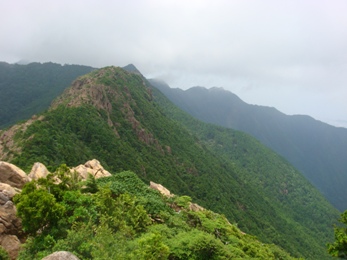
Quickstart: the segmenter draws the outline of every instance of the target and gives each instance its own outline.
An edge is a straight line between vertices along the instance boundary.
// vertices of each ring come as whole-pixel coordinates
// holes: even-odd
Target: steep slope
[[[284,157],[303,173],[308,180],[318,188],[335,207],[342,211],[347,209],[347,193],[345,189],[347,182],[347,162],[346,158],[347,144],[347,129],[334,127],[316,120],[310,117],[300,115],[292,116],[288,116],[273,108],[260,106],[250,105],[244,102],[235,95],[228,91],[218,88],[207,89],[200,87],[195,87],[185,91],[178,89],[172,89],[162,82],[153,80],[150,82],[157,87],[175,104],[193,116],[203,121],[238,130],[243,131],[250,134],[272,149],[280,154]]]
[[[6,131],[0,132],[0,159],[10,161],[28,170],[34,162],[39,161],[54,168],[63,163],[70,165],[77,165],[95,157],[111,172],[119,172],[125,170],[132,170],[145,182],[154,181],[162,184],[177,194],[185,194],[204,207],[226,215],[230,222],[236,223],[246,232],[258,236],[261,241],[279,245],[295,256],[302,256],[313,259],[322,259],[326,257],[325,244],[333,239],[332,223],[338,218],[338,213],[296,170],[280,157],[246,134],[202,123],[196,120],[179,110],[154,88],[139,74],[127,72],[120,68],[108,67],[90,73],[77,79],[53,104],[49,111],[21,125],[16,125]]]
[[[85,178],[84,171],[94,172],[104,168],[94,160],[84,164],[84,169],[78,166],[80,173],[72,171],[64,165],[60,166],[56,171],[40,179],[28,182],[23,188],[22,192],[16,195],[13,200],[18,210],[18,214],[22,220],[25,242],[18,258],[22,260],[47,259],[43,257],[55,251],[70,251],[81,259],[120,259],[124,260],[141,259],[225,259],[246,258],[269,259],[293,259],[290,255],[274,245],[268,245],[261,242],[252,236],[244,233],[222,216],[191,202],[191,198],[172,194],[163,186],[151,183],[150,187],[141,181],[133,172],[127,171],[108,176],[89,177],[86,182],[81,181]],[[61,179],[59,183],[52,181],[57,178]],[[72,259],[64,257],[57,259]],[[47,214],[39,214],[43,211]]]
[[[62,93],[64,89],[68,87],[74,79],[93,70],[93,68],[87,66],[73,65],[63,65],[51,63],[31,63],[27,65],[11,64],[0,62],[0,129],[21,120],[26,119],[37,113],[41,112],[48,108],[53,99]]]

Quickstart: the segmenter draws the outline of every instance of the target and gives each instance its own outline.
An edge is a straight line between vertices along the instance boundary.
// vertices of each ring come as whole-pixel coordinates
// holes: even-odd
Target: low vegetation
[[[46,179],[41,179],[26,184],[21,194],[16,195],[14,200],[18,210],[18,215],[22,218],[24,231],[28,234],[28,238],[18,259],[39,259],[55,251],[63,250],[72,252],[81,259],[224,259],[247,258],[272,259],[292,259],[287,253],[275,245],[263,244],[254,237],[241,232],[235,225],[231,225],[223,215],[217,214],[209,210],[191,211],[188,206],[190,198],[186,196],[169,198],[165,197],[155,190],[150,189],[133,172],[127,171],[96,180],[92,176],[85,182],[79,182],[71,177],[71,172],[63,165]],[[63,182],[55,183],[55,176],[60,178]]]

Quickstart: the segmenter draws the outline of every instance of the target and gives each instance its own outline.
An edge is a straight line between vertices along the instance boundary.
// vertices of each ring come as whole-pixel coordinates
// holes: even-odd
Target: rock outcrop
[[[21,192],[21,188],[28,182],[32,180],[36,180],[40,178],[46,178],[50,172],[47,170],[46,166],[38,162],[34,164],[29,175],[27,175],[23,170],[12,164],[6,162],[0,161],[0,245],[8,252],[11,259],[16,259],[21,247],[21,241],[24,237],[22,230],[21,220],[16,215],[16,208],[11,200],[16,194]],[[94,159],[83,164],[71,169],[72,172],[76,171],[83,180],[87,179],[89,173],[97,178],[112,176],[109,172],[104,169],[98,160]],[[79,258],[68,252],[60,251],[44,258],[47,260],[63,259],[75,260]]]
[[[11,259],[17,259],[19,251],[20,251],[22,245],[17,236],[13,235],[0,235],[0,243],[3,248],[5,248],[6,251]]]
[[[82,180],[86,180],[87,179],[89,174],[93,175],[96,178],[106,177],[111,176],[111,173],[104,169],[98,160],[94,159],[87,162],[83,165],[80,165],[71,169],[71,171],[76,171],[80,176]]]
[[[169,198],[174,196],[174,194],[171,194],[169,190],[160,184],[155,183],[151,181],[150,184],[150,188],[157,190],[163,195]]]
[[[20,192],[21,192],[21,190],[17,188],[14,188],[8,184],[4,183],[0,183],[0,205],[2,205],[6,203],[7,201],[12,199],[14,195],[15,195]],[[1,199],[4,195],[5,196],[9,199],[6,199],[3,203],[3,200]]]
[[[150,180],[150,185],[149,187],[158,191],[163,195],[169,198],[176,196],[173,194],[166,188],[160,184],[155,183],[151,181]],[[192,211],[201,211],[205,210],[204,208],[199,205],[198,204],[189,202],[188,209]],[[179,211],[180,209],[180,207],[174,206],[174,210]]]
[[[6,162],[0,161],[0,182],[8,184],[16,188],[22,188],[26,182],[30,181],[29,177],[27,176],[25,172],[16,166],[12,164]]]
[[[11,259],[16,259],[21,246],[21,244],[18,238],[22,236],[22,230],[21,221],[16,215],[16,209],[12,201],[13,196],[19,192],[20,190],[12,187],[8,184],[0,183],[0,245],[8,252]]]
[[[65,251],[59,251],[57,252],[56,252],[43,258],[42,260],[78,260],[80,259],[73,254],[69,252]]]
[[[46,178],[49,173],[50,173],[47,169],[45,165],[39,162],[35,162],[33,166],[30,173],[29,173],[28,177],[33,180],[38,180],[40,178]]]
[[[16,216],[16,209],[12,201],[8,200],[7,202],[1,205],[0,206],[0,235],[7,234],[17,235],[21,234],[21,223],[20,219]]]
[[[195,203],[190,203],[188,207],[189,207],[189,210],[197,212],[198,211],[202,211],[206,209],[204,208],[199,205]]]
[[[17,259],[19,251],[20,251],[21,247],[21,243],[16,235],[0,235],[0,243],[3,248],[8,252],[10,259],[15,260],[13,259]]]

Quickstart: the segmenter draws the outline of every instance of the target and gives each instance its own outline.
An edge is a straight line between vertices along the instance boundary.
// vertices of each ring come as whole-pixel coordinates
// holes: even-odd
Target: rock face
[[[73,254],[69,252],[65,251],[59,251],[57,252],[56,252],[43,258],[42,260],[78,260],[80,259]]]
[[[0,183],[0,205],[6,204],[7,200],[11,200],[13,197],[15,195],[21,191],[20,189],[16,188],[14,188],[8,184],[4,183]],[[8,199],[4,201],[1,198],[4,196],[6,196]]]
[[[11,259],[16,259],[21,246],[18,236],[21,236],[21,232],[22,228],[20,219],[16,215],[16,208],[11,200],[16,193],[20,192],[20,190],[14,188],[9,185],[4,183],[0,183],[0,245],[8,252]]]
[[[160,184],[155,183],[151,181],[149,187],[153,189],[157,190],[163,195],[169,198],[175,196],[174,194],[170,194],[172,193],[166,188]],[[191,203],[190,201],[188,208],[189,210],[194,211],[201,211],[205,210],[204,208],[199,205],[195,203]],[[178,211],[181,209],[178,207],[174,210]]]
[[[83,165],[80,165],[71,169],[71,171],[76,171],[80,176],[83,180],[86,180],[89,174],[93,175],[96,178],[107,177],[112,175],[108,172],[108,171],[104,169],[98,160],[94,159],[87,162]]]
[[[15,259],[16,259],[21,248],[21,244],[17,236],[13,235],[0,235],[0,243],[3,248],[8,252],[10,259],[14,260]]]
[[[29,173],[28,177],[33,180],[38,180],[40,178],[46,178],[47,176],[50,172],[49,172],[44,164],[37,162],[33,165],[33,166],[30,173]]]
[[[150,188],[157,190],[163,195],[170,198],[171,197],[175,196],[174,195],[170,193],[170,191],[166,188],[160,184],[155,183],[151,181],[150,184]]]
[[[12,164],[6,162],[0,161],[0,182],[8,184],[16,188],[22,188],[26,182],[30,181],[29,177],[27,176],[25,172],[16,166]]]
[[[6,162],[0,161],[0,245],[8,252],[11,259],[16,259],[18,255],[19,251],[21,247],[21,243],[19,239],[23,235],[22,232],[21,220],[16,216],[16,209],[12,201],[13,196],[21,191],[20,189],[23,187],[26,182],[30,181],[30,179],[23,170],[12,164]]]
[[[0,206],[0,235],[6,234],[10,234],[17,235],[21,233],[21,222],[19,218],[17,218],[16,213],[16,209],[12,201],[8,200],[7,202],[1,205]]]
[[[189,205],[189,209],[192,211],[198,212],[196,211],[201,211],[205,210],[204,208],[199,205],[195,203],[190,203]]]

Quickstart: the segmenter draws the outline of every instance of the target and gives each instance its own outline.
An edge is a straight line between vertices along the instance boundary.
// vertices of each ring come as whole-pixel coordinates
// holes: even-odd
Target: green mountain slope
[[[19,120],[30,118],[34,114],[41,112],[48,108],[53,99],[62,93],[64,89],[68,87],[74,79],[93,70],[93,68],[87,66],[73,65],[63,65],[51,63],[31,63],[27,65],[11,64],[0,62],[0,128],[13,124]]]
[[[312,259],[323,259],[327,257],[325,244],[333,239],[332,223],[338,218],[338,212],[310,185],[306,179],[283,159],[246,134],[199,122],[178,109],[140,75],[127,72],[119,68],[108,67],[80,77],[53,104],[51,108],[40,117],[21,125],[16,125],[6,131],[0,132],[0,159],[9,161],[28,170],[34,162],[39,161],[54,168],[63,163],[71,166],[80,164],[91,158],[97,158],[111,173],[126,170],[134,171],[144,182],[154,181],[162,184],[176,194],[185,194],[204,207],[226,215],[231,223],[236,223],[247,233],[258,236],[261,241],[268,243],[274,243],[282,247],[294,256],[302,256]]]
[[[152,80],[151,82],[163,92],[171,101],[182,109],[198,119],[203,121],[238,130],[248,133],[255,137],[263,143],[284,157],[303,173],[308,180],[320,190],[333,205],[342,211],[347,209],[347,193],[345,189],[347,182],[347,162],[346,158],[347,144],[347,129],[334,127],[316,120],[307,116],[288,116],[273,108],[251,105],[244,102],[235,95],[230,92],[217,88],[207,89],[200,87],[195,87],[185,91],[178,89],[171,89],[165,83]]]
[[[127,171],[115,174],[110,177],[95,179],[91,177],[85,182],[78,181],[65,166],[60,166],[52,176],[29,183],[24,187],[22,193],[17,195],[14,200],[18,209],[27,237],[24,249],[19,256],[19,260],[39,259],[55,251],[70,251],[82,259],[215,259],[235,259],[246,258],[269,259],[293,259],[290,255],[274,245],[263,244],[252,236],[245,234],[234,225],[230,224],[224,216],[220,215],[192,204],[188,196],[163,196],[156,190],[150,189],[134,173]],[[61,179],[60,183],[53,183],[53,176]],[[37,212],[46,212],[41,215]]]

